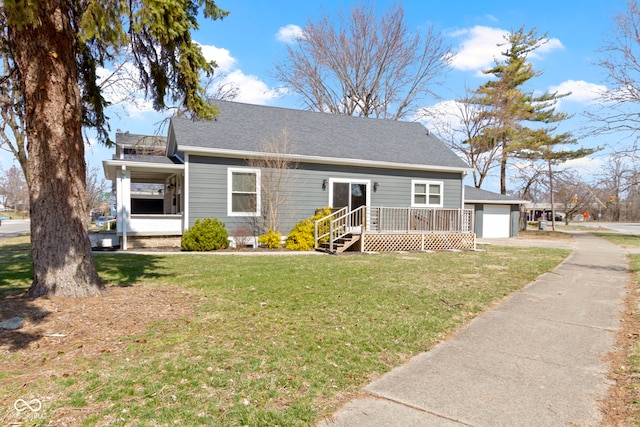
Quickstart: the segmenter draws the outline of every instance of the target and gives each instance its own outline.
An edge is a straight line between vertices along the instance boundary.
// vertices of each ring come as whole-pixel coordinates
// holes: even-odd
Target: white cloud
[[[579,159],[569,160],[563,164],[563,169],[579,169],[582,174],[592,174],[596,173],[600,171],[603,165],[603,161],[599,158],[589,157],[584,157]]]
[[[156,113],[152,101],[145,99],[144,91],[138,87],[139,75],[137,68],[132,63],[125,63],[118,66],[118,78],[109,78],[115,73],[111,70],[104,68],[98,69],[99,83],[103,85],[103,95],[111,104],[108,114],[112,115],[116,119],[122,120],[126,118],[141,121],[149,121],[152,113]],[[232,56],[230,50],[212,45],[200,44],[204,56],[207,60],[216,62],[218,66],[215,71],[215,77],[214,84],[219,86],[230,85],[237,88],[237,94],[236,101],[257,104],[266,104],[271,100],[287,95],[282,88],[271,88],[256,76],[245,74],[238,66],[238,60]]]
[[[454,100],[445,100],[431,106],[422,107],[412,119],[419,122],[429,129],[438,133],[446,131],[448,129],[455,129],[459,127],[461,122],[460,115],[460,110],[461,106],[459,102]]]
[[[452,66],[457,69],[465,71],[473,71],[487,68],[493,64],[495,58],[499,57],[503,48],[497,45],[505,42],[504,38],[509,32],[498,28],[494,28],[483,26],[475,26],[475,27],[458,31],[452,34],[452,37],[463,38],[457,50],[457,55],[453,58]]]
[[[302,28],[299,26],[294,24],[290,24],[286,26],[279,29],[276,35],[276,40],[286,43],[290,43],[295,42],[296,39],[302,36],[303,32]]]
[[[506,42],[505,38],[510,32],[503,29],[484,26],[476,26],[474,27],[460,30],[452,33],[451,36],[455,38],[463,38],[458,47],[457,53],[452,62],[452,66],[456,69],[464,71],[480,71],[493,65],[494,61],[501,56],[506,47],[504,44]],[[544,54],[556,50],[564,48],[560,40],[553,38],[530,54],[531,58],[539,59]]]
[[[144,91],[138,87],[139,73],[136,67],[131,63],[122,63],[120,64],[114,64],[116,71],[104,68],[98,68],[97,72],[98,78],[98,84],[101,85],[103,97],[112,105],[109,108],[113,110],[118,108],[125,112],[130,117],[138,118],[146,113],[154,111],[153,106],[151,101],[145,99]]]
[[[217,71],[224,72],[228,72],[234,68],[237,63],[237,59],[231,56],[230,51],[226,49],[217,47],[212,45],[200,45],[203,54],[205,58],[209,61],[215,61],[218,66]]]
[[[532,58],[539,59],[543,56],[541,54],[548,53],[555,50],[561,50],[566,49],[559,39],[555,38],[550,38],[547,42],[539,47],[535,50],[531,52],[530,57]]]
[[[571,95],[561,99],[563,100],[572,101],[580,103],[591,104],[596,103],[598,100],[607,90],[606,86],[590,83],[583,80],[575,81],[577,80],[567,80],[556,86],[552,86],[549,88],[551,92],[557,92],[561,94],[571,92]]]
[[[252,75],[248,75],[239,70],[235,70],[225,75],[220,84],[231,84],[239,89],[238,96],[233,100],[240,102],[244,102],[254,104],[265,104],[269,101],[280,97],[285,94],[280,88],[271,88],[257,77]]]

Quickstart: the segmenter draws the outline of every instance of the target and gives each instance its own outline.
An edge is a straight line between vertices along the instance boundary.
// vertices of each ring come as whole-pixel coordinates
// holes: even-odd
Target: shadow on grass
[[[165,277],[170,277],[176,275],[165,267],[166,260],[164,256],[141,254],[101,253],[94,255],[94,260],[99,274],[107,286],[111,285],[114,286],[127,287],[139,282],[156,280]]]
[[[39,324],[51,314],[38,299],[24,297],[24,292],[29,288],[33,276],[30,249],[28,244],[18,244],[14,245],[4,245],[0,251],[0,312],[0,321],[20,317],[31,324]],[[136,283],[158,279],[172,274],[167,274],[162,257],[150,255],[99,254],[93,257],[99,274],[106,286],[131,286]],[[42,338],[41,333],[30,333],[19,329],[11,330],[0,328],[0,347],[12,351],[19,350]]]

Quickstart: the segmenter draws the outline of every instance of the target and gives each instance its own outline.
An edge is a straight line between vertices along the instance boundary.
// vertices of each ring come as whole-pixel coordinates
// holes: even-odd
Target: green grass
[[[311,425],[332,412],[342,399],[356,393],[373,379],[428,349],[485,309],[559,264],[570,252],[545,248],[490,247],[483,252],[323,256],[221,256],[205,254],[156,255],[102,254],[95,257],[100,275],[112,286],[179,286],[196,296],[199,301],[194,318],[154,323],[141,337],[120,337],[128,345],[124,356],[106,353],[94,360],[77,360],[81,376],[41,384],[50,393],[64,396],[41,414],[43,421],[53,421],[56,408],[77,407],[87,416],[83,425],[219,425],[223,426],[262,425]],[[28,256],[16,257],[5,251],[0,252],[0,265],[16,265],[12,280],[3,281],[1,289],[25,287],[29,277]],[[10,398],[5,390],[16,389],[10,377],[0,377],[0,400]]]
[[[32,272],[29,235],[21,237],[6,239],[0,239],[0,297],[23,291],[28,287],[32,276]]]
[[[604,238],[610,241],[615,244],[622,246],[629,247],[636,247],[640,246],[640,235],[631,235],[616,233],[612,233],[598,232],[593,234]]]

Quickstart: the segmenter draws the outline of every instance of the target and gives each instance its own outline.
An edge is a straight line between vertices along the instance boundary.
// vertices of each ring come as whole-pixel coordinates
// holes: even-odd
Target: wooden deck
[[[446,209],[367,207],[363,206],[353,211],[339,210],[315,223],[316,248],[333,253],[347,251],[374,252],[472,250],[476,247],[475,234],[473,230],[473,211],[465,209],[450,210]]]

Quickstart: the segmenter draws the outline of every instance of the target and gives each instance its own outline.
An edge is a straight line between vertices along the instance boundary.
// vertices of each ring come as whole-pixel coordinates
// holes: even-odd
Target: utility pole
[[[590,188],[586,188],[589,192],[594,198],[598,203],[600,205],[599,208],[599,213],[598,218],[600,221],[602,214],[602,208],[607,209],[607,206],[594,194]]]

